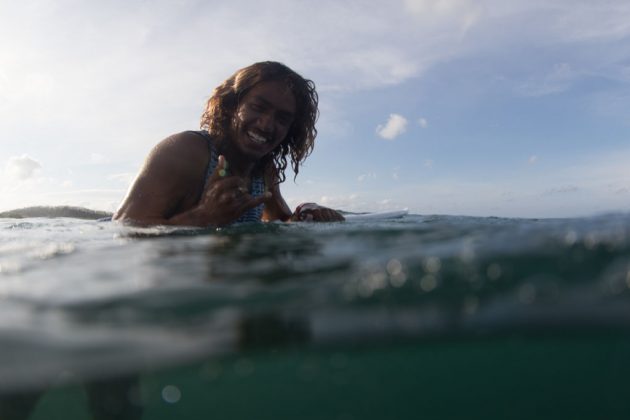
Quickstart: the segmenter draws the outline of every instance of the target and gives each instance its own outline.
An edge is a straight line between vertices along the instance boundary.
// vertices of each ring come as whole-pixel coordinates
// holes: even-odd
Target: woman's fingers
[[[228,175],[228,162],[222,154],[218,156],[217,164],[214,171],[208,180],[208,184],[211,185],[218,181],[227,177]]]
[[[267,191],[263,195],[256,197],[252,197],[251,195],[247,194],[245,201],[246,199],[246,201],[243,206],[243,212],[256,207],[261,204],[262,204],[268,200],[272,197],[272,193]]]
[[[296,212],[292,218],[293,220],[304,221],[330,222],[346,220],[339,212],[329,208],[320,206],[313,203],[303,203],[297,207]]]

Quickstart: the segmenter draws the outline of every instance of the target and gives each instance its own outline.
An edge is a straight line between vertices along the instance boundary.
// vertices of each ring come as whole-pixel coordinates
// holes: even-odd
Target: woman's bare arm
[[[345,220],[342,214],[332,209],[318,205],[314,203],[301,203],[293,213],[280,193],[279,185],[277,182],[277,173],[275,170],[267,174],[266,179],[266,185],[272,185],[269,189],[272,194],[272,198],[265,203],[265,209],[263,213],[263,221],[272,221],[276,220],[287,221],[311,221],[322,222],[341,221]]]
[[[181,133],[167,138],[154,147],[147,158],[118,210],[114,215],[113,219],[142,225],[171,224],[171,218],[191,207],[202,190],[205,167],[209,158],[207,144],[199,137],[191,133]]]
[[[231,223],[247,210],[260,204],[269,198],[268,194],[255,198],[247,193],[245,180],[235,176],[223,176],[227,165],[224,157],[220,156],[218,166],[204,187],[206,170],[210,156],[207,142],[192,132],[184,132],[168,138],[157,145],[150,154],[113,219],[139,225],[173,225],[206,227],[211,226],[221,226]]]

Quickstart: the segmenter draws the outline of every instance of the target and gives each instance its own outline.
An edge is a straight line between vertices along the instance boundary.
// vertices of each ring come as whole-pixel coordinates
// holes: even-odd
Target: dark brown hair
[[[283,64],[277,62],[267,61],[253,64],[239,70],[214,89],[212,96],[208,100],[201,118],[201,128],[206,130],[219,141],[228,141],[229,128],[238,106],[239,100],[243,97],[257,84],[268,81],[283,81],[293,94],[296,101],[296,115],[285,140],[260,162],[257,170],[264,171],[269,170],[269,165],[273,164],[277,170],[279,183],[286,179],[284,172],[287,166],[287,156],[290,156],[292,168],[296,177],[299,171],[299,167],[312,151],[317,131],[315,124],[318,117],[318,98],[314,82],[304,78]]]

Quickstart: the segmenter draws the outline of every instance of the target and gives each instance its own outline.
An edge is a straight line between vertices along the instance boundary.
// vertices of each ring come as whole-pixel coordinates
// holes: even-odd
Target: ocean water
[[[131,228],[110,222],[58,217],[0,218],[0,419],[368,419],[519,418],[626,419],[630,410],[630,214],[615,214],[579,219],[516,219],[407,215],[397,219],[348,221],[341,223],[250,224],[217,230],[173,228]]]

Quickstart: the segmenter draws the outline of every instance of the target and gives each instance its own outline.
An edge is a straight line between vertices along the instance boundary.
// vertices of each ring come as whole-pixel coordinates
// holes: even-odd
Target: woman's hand
[[[215,226],[224,226],[236,220],[244,213],[250,209],[254,208],[271,198],[271,192],[266,192],[262,196],[256,197],[252,197],[249,193],[246,182],[243,178],[235,176],[229,176],[227,173],[227,163],[224,156],[220,155],[214,172],[211,176],[203,193],[196,211],[208,225]]]
[[[292,221],[302,221],[325,222],[331,222],[344,221],[345,219],[343,215],[335,210],[326,207],[320,206],[315,203],[303,203],[298,205],[291,218]]]

